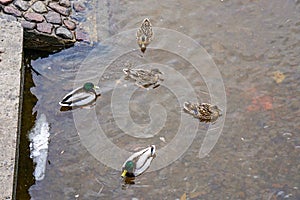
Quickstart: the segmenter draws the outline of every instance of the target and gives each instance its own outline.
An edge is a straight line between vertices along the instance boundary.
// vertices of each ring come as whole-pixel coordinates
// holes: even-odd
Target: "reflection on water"
[[[48,145],[50,133],[49,132],[49,125],[47,122],[46,116],[42,113],[41,115],[36,121],[35,127],[33,128],[29,134],[30,146],[30,156],[35,164],[35,168],[34,175],[36,181],[40,181],[44,179],[45,175],[46,167],[48,152]]]
[[[38,100],[34,108],[39,114],[44,113],[50,126],[50,140],[45,180],[35,182],[28,191],[33,199],[132,199],[178,199],[186,194],[189,199],[300,199],[299,150],[300,143],[299,130],[299,84],[300,60],[299,55],[300,7],[296,1],[285,1],[275,0],[271,2],[257,1],[183,1],[165,1],[146,4],[140,1],[123,1],[115,6],[113,1],[108,8],[111,13],[109,27],[110,33],[118,33],[136,28],[144,17],[149,17],[154,27],[162,27],[176,30],[190,36],[204,46],[218,66],[225,84],[227,103],[226,116],[221,116],[220,121],[226,119],[222,134],[214,148],[207,157],[199,158],[199,149],[210,125],[200,122],[182,111],[182,101],[210,102],[213,98],[223,112],[223,106],[218,104],[223,100],[211,96],[207,86],[215,84],[218,80],[209,79],[208,83],[191,65],[189,61],[169,51],[154,49],[155,45],[165,45],[171,40],[166,37],[161,41],[154,31],[154,40],[142,57],[133,35],[133,49],[129,49],[111,62],[98,81],[103,95],[97,100],[94,110],[79,109],[72,111],[61,112],[58,103],[65,94],[87,78],[75,80],[77,71],[87,62],[86,58],[93,55],[97,64],[103,62],[112,47],[97,43],[94,48],[87,46],[77,46],[49,56],[32,61],[32,67],[42,75],[33,74],[35,86],[30,89]],[[127,190],[122,190],[121,167],[129,153],[150,144],[155,144],[158,150],[157,156],[148,172],[135,179],[135,184],[129,186]],[[158,88],[147,91],[125,80],[122,69],[127,61],[138,67],[146,67],[151,64],[163,72],[165,81]],[[157,160],[164,162],[169,157],[159,157],[159,151],[176,138],[182,119],[186,120],[187,126],[198,131],[194,135],[184,134],[190,130],[181,131],[182,138],[191,137],[191,145],[180,158],[166,167],[159,169]],[[89,147],[96,149],[102,145],[97,141],[93,142],[81,134],[88,133],[98,133],[89,118],[95,116],[108,142],[115,144],[116,148],[125,150],[124,156],[111,152],[99,151],[97,155],[92,155]],[[93,80],[104,67],[100,65],[96,65],[86,72]],[[116,167],[109,167],[99,162],[107,152],[111,155],[105,162],[116,161]],[[284,73],[284,80],[274,80],[274,73]],[[88,116],[79,123],[73,118],[80,115]],[[179,143],[171,146],[170,157],[174,149],[181,147]],[[187,48],[186,53],[191,56],[194,52],[194,48]],[[181,83],[177,82],[176,76],[185,77]],[[178,91],[191,96],[176,96]],[[196,92],[196,97],[189,88],[189,84]],[[124,118],[129,111],[131,118]],[[132,92],[129,100],[126,92]],[[122,102],[130,100],[129,106]],[[172,85],[179,90],[169,89]],[[112,100],[117,106],[111,107]],[[97,13],[98,17],[102,17],[102,13]],[[202,73],[209,75],[209,70]],[[84,132],[77,131],[84,127]],[[86,141],[91,145],[87,148]],[[104,28],[98,25],[98,30]]]

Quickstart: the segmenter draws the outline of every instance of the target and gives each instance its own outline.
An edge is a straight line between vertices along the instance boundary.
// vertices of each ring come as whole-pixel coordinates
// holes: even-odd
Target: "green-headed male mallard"
[[[192,115],[196,118],[200,119],[200,121],[209,122],[215,122],[220,115],[221,117],[221,111],[216,105],[212,105],[207,103],[197,103],[185,102],[184,105],[184,111]]]
[[[136,85],[142,88],[148,88],[152,86],[153,89],[160,86],[160,82],[164,80],[161,76],[163,73],[159,71],[160,70],[156,68],[148,70],[142,69],[138,69],[124,68],[123,71],[124,72],[126,76],[125,79],[130,79],[134,81]]]
[[[93,83],[87,82],[89,83],[85,83],[82,87],[79,87],[70,92],[64,96],[63,100],[60,102],[58,103],[62,106],[71,107],[78,107],[87,105],[93,102],[97,99],[97,97],[101,95],[96,93],[95,89],[99,89],[99,87],[94,85]]]
[[[145,18],[142,23],[140,28],[138,30],[136,36],[137,42],[140,47],[142,52],[144,53],[146,49],[146,48],[149,44],[152,41],[153,37],[152,25],[149,19],[147,18]]]
[[[155,145],[152,145],[140,151],[135,153],[128,158],[124,163],[122,167],[122,177],[125,178],[135,177],[140,175],[146,171],[149,167],[152,161],[155,156]]]

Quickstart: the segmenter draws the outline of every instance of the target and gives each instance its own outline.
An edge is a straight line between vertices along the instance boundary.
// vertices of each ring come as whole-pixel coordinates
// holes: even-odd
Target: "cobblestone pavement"
[[[87,32],[80,27],[80,23],[86,21],[86,14],[88,10],[88,1],[74,0],[26,0],[0,0],[0,18],[4,18],[10,21],[16,21],[20,22],[25,31],[24,46],[26,48],[51,50],[54,46],[59,48],[71,45],[77,41],[91,42],[87,33]]]

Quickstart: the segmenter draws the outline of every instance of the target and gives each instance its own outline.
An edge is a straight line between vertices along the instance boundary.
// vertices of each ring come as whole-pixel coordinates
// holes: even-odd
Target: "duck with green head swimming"
[[[150,146],[137,152],[132,155],[126,160],[122,166],[122,172],[121,177],[125,179],[128,178],[133,178],[138,176],[142,174],[149,168],[152,161],[155,157],[155,149],[156,151],[155,145],[150,145]]]
[[[101,95],[96,93],[96,89],[99,89],[99,87],[94,85],[93,83],[87,82],[81,87],[79,87],[73,90],[67,94],[63,97],[62,101],[59,102],[60,105],[66,107],[79,107],[91,104],[92,103],[97,99],[97,97]]]

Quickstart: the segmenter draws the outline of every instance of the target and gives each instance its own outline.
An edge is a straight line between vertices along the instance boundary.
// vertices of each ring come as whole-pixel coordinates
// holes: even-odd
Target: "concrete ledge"
[[[1,151],[0,156],[0,199],[12,199],[13,184],[15,165],[15,157],[17,138],[18,127],[20,92],[20,80],[21,76],[20,71],[22,63],[23,33],[23,29],[20,23],[6,20],[0,19],[0,89],[0,147]]]

